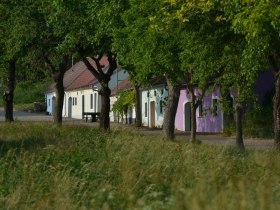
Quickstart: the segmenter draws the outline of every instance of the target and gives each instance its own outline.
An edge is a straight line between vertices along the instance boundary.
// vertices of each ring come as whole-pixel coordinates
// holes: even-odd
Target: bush
[[[29,81],[25,82],[21,82],[20,84],[18,84],[15,90],[14,97],[14,103],[17,104],[29,104],[35,102],[44,102],[45,100],[44,94],[48,87],[47,82],[37,83],[33,84],[35,83]]]

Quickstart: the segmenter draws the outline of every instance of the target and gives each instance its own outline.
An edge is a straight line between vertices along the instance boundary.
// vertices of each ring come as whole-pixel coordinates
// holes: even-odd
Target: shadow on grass
[[[0,156],[2,156],[6,154],[9,150],[13,150],[17,153],[19,153],[23,151],[35,151],[44,147],[48,145],[52,145],[56,143],[56,141],[54,140],[49,140],[32,138],[30,137],[31,138],[26,138],[21,140],[15,139],[11,139],[7,141],[0,139]]]

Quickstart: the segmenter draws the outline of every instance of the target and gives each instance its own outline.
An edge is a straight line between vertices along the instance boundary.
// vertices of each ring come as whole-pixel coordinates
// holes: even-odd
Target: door
[[[72,97],[69,97],[68,102],[68,117],[71,118],[72,116]]]
[[[83,114],[85,111],[85,97],[86,96],[82,95],[82,118],[84,118],[84,114]]]
[[[132,124],[132,116],[133,112],[132,111],[132,107],[129,107],[128,110],[128,124]]]
[[[55,113],[55,102],[56,98],[54,95],[52,98],[52,114],[54,117]]]
[[[185,104],[184,108],[184,112],[185,120],[184,118],[185,122],[185,131],[191,131],[191,106],[190,102],[189,102]]]
[[[155,102],[153,101],[151,102],[150,103],[150,126],[151,128],[155,127]]]

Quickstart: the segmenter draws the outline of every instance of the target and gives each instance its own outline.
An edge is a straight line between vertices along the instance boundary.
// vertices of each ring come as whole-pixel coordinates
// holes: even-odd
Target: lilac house
[[[223,116],[222,112],[221,107],[217,102],[221,97],[220,88],[216,87],[214,91],[209,93],[206,93],[202,101],[202,104],[198,107],[196,111],[197,121],[197,132],[205,132],[218,133],[223,131]],[[191,131],[191,117],[190,96],[186,89],[182,89],[180,93],[180,97],[178,105],[176,117],[175,122],[175,129],[183,131]],[[195,95],[198,96],[199,94],[199,90],[195,89]]]
[[[221,99],[221,92],[219,87],[216,87],[213,92],[206,93],[203,99],[201,104],[196,111],[197,128],[197,132],[201,132],[218,133],[223,132],[224,124],[223,116],[223,112],[221,106],[218,102],[219,99]],[[183,131],[190,131],[191,127],[190,96],[186,89],[181,89],[180,95],[175,122],[175,129]],[[273,75],[271,71],[267,71],[260,74],[258,78],[254,89],[256,91],[260,105],[264,99],[266,94],[271,92],[274,87],[274,79]],[[234,105],[235,97],[234,91],[231,95],[232,101]],[[196,97],[199,93],[199,90],[195,90]]]

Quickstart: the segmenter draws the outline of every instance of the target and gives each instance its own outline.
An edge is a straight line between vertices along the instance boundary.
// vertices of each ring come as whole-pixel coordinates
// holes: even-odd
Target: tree
[[[222,22],[217,20],[220,15],[220,12],[212,1],[190,1],[186,2],[182,1],[167,1],[170,3],[165,6],[163,11],[164,17],[163,22],[167,25],[176,26],[177,32],[180,35],[178,39],[180,51],[179,56],[180,54],[181,71],[184,72],[184,76],[180,78],[181,82],[184,82],[191,99],[191,134],[190,139],[192,143],[196,142],[196,111],[203,98],[205,93],[209,87],[214,84],[214,81],[218,74],[221,68],[220,64],[221,50],[222,49],[221,40],[224,40],[226,25]],[[195,89],[200,89],[199,96],[195,95]]]
[[[16,68],[20,65],[16,63],[25,55],[26,50],[30,44],[34,33],[27,33],[27,31],[32,29],[32,23],[30,23],[26,17],[30,14],[30,10],[25,10],[26,1],[19,2],[11,0],[12,1],[5,1],[5,0],[0,2],[0,53],[2,76],[2,82],[6,90],[4,92],[3,97],[5,113],[5,121],[9,122],[13,122],[13,103],[15,86],[16,74]]]
[[[117,63],[117,55],[112,51],[113,37],[113,33],[117,28],[121,27],[122,21],[120,21],[120,15],[125,8],[127,2],[123,0],[97,1],[84,0],[84,9],[81,14],[86,16],[82,18],[79,18],[73,22],[74,28],[78,28],[77,34],[75,35],[77,40],[77,49],[84,63],[99,82],[101,86],[99,93],[101,96],[101,106],[100,123],[99,128],[106,131],[110,129],[110,121],[109,117],[110,107],[110,97],[111,91],[109,87],[109,83],[111,76],[118,66]],[[103,67],[101,61],[102,57],[107,59],[107,65],[105,70]],[[94,65],[88,61],[90,57],[93,61]]]
[[[1,26],[4,30],[4,41],[6,60],[8,60],[10,64],[9,66],[15,68],[15,61],[22,57],[30,63],[36,64],[37,68],[42,66],[42,62],[44,62],[48,68],[54,80],[56,89],[56,104],[54,119],[55,124],[62,124],[62,112],[64,93],[63,80],[63,76],[66,70],[70,68],[70,60],[73,50],[73,45],[67,44],[70,43],[68,39],[71,33],[67,24],[71,18],[67,14],[67,12],[71,13],[75,8],[73,4],[65,6],[63,9],[63,18],[58,18],[58,15],[61,15],[62,4],[60,4],[56,1],[41,1],[31,2],[28,0],[24,0],[20,2],[14,1],[5,1],[1,4],[1,8],[5,8],[6,14],[7,14],[6,21],[1,22]],[[9,89],[14,90],[13,80],[10,79]],[[4,97],[9,99],[12,97]],[[13,73],[9,75],[15,75]]]
[[[279,64],[280,59],[279,55],[280,37],[279,35],[280,23],[279,19],[280,15],[280,2],[276,0],[267,1],[258,0],[254,1],[234,1],[230,2],[224,1],[223,3],[226,9],[228,15],[228,19],[232,22],[232,26],[237,34],[240,34],[244,36],[246,41],[246,46],[242,53],[243,58],[242,63],[242,76],[246,78],[251,85],[255,80],[257,74],[265,69],[270,65],[275,75],[275,95],[273,100],[274,120],[275,145],[279,150],[280,146],[280,82],[279,71],[280,73]]]
[[[170,139],[174,139],[174,128],[176,112],[179,98],[180,91],[178,81],[180,73],[178,49],[178,38],[171,28],[167,28],[162,31],[159,27],[157,15],[161,15],[160,11],[163,5],[163,1],[159,0],[155,1],[148,0],[144,1],[129,0],[129,9],[126,10],[122,16],[125,27],[117,31],[116,39],[118,39],[116,49],[121,61],[127,65],[133,66],[133,79],[136,83],[147,84],[156,78],[166,78],[169,90],[169,96],[164,115],[164,120],[163,133],[166,138]]]

